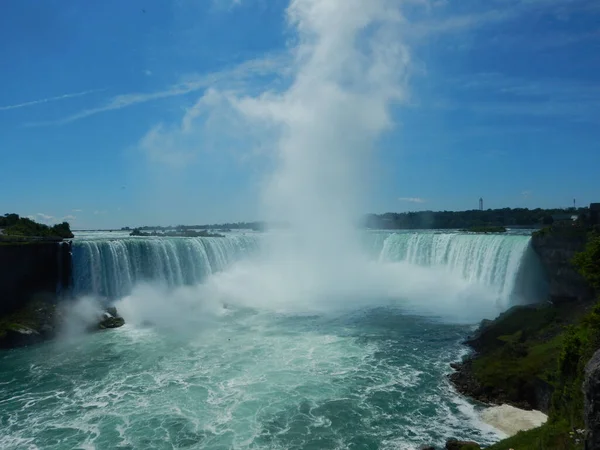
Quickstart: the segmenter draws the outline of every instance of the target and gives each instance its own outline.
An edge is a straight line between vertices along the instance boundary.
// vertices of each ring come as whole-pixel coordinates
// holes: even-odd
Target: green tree
[[[583,252],[576,254],[573,259],[573,263],[579,271],[596,290],[600,290],[600,236],[594,234],[588,241]]]

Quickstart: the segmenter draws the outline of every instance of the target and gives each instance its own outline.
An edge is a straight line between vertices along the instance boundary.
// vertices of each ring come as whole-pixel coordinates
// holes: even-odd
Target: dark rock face
[[[587,239],[585,235],[562,235],[558,233],[550,233],[545,235],[533,235],[531,242],[532,247],[539,256],[548,281],[549,299],[554,303],[578,301],[583,303],[594,299],[594,291],[572,265],[571,261],[576,252],[583,251]]]
[[[69,242],[58,243],[54,242],[31,242],[31,243],[0,244],[0,317],[17,310],[33,300],[40,300],[46,302],[55,302],[61,290],[69,289],[71,277],[71,248]]]
[[[498,345],[498,336],[502,334],[509,334],[521,329],[520,323],[515,323],[511,328],[503,326],[501,331],[495,326],[511,316],[516,316],[522,311],[529,311],[537,309],[539,305],[518,305],[510,308],[502,313],[495,320],[484,319],[474,333],[465,340],[464,344],[469,346],[477,352],[491,348]]]
[[[36,301],[25,305],[27,306],[14,314],[6,317],[0,321],[0,348],[5,349],[20,347],[41,343],[46,340],[54,338],[58,332],[58,328],[63,319],[62,312],[55,304],[41,301]]]
[[[493,403],[493,397],[486,393],[483,387],[473,375],[472,366],[472,360],[468,359],[462,363],[452,363],[451,366],[455,371],[449,375],[449,379],[457,390],[461,394],[475,399],[484,403]]]
[[[445,450],[479,450],[480,446],[476,442],[470,441],[461,441],[454,439],[449,439],[446,443]]]
[[[126,323],[123,318],[119,316],[115,307],[109,307],[104,314],[98,325],[98,329],[117,328],[122,326]]]
[[[66,313],[65,304],[58,305],[53,303],[40,301],[32,301],[19,310],[0,319],[0,349],[8,349],[32,345],[55,338],[63,325],[68,325],[69,320],[76,322],[81,320]],[[83,331],[93,332],[99,330],[122,327],[125,322],[114,307],[109,307],[94,319]]]
[[[584,413],[587,435],[585,446],[585,450],[595,450],[600,449],[600,350],[595,353],[586,366],[585,371],[585,378],[583,386],[584,400]]]
[[[552,394],[552,388],[548,385],[545,390],[540,387],[539,393],[531,389],[523,389],[519,398],[514,398],[510,395],[499,388],[492,388],[484,386],[480,383],[473,373],[472,360],[468,359],[461,363],[453,363],[452,366],[455,371],[448,376],[449,381],[453,384],[456,390],[461,394],[486,404],[509,404],[525,410],[538,409],[544,411],[548,411]]]

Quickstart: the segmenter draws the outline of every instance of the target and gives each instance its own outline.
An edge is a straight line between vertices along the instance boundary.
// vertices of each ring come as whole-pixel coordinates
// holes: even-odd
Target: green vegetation
[[[526,227],[535,228],[553,224],[553,216],[566,214],[573,215],[587,216],[588,208],[552,209],[503,208],[498,209],[459,211],[426,211],[402,213],[387,213],[379,215],[372,214],[367,216],[364,223],[366,227],[376,229],[468,229],[474,227]]]
[[[69,223],[65,222],[50,227],[46,225],[38,223],[28,218],[20,217],[14,213],[0,216],[0,227],[4,230],[2,235],[12,237],[30,237],[53,238],[73,238]]]
[[[519,433],[511,437],[501,441],[492,446],[488,447],[488,450],[508,450],[513,449],[518,450],[539,449],[568,450],[583,449],[583,435],[570,429],[565,422],[553,423],[549,422],[541,427]]]
[[[29,303],[22,308],[12,313],[0,318],[0,348],[1,342],[6,336],[8,332],[24,329],[39,330],[49,319],[54,317],[56,310],[56,305],[51,303],[47,303],[39,301],[34,301]]]
[[[545,378],[554,388],[548,422],[539,428],[518,434],[489,448],[494,450],[517,449],[583,449],[583,434],[577,430],[584,430],[584,401],[582,387],[585,366],[600,344],[600,303],[576,323],[568,326],[546,343],[524,341],[525,352],[522,357],[513,359],[505,357],[483,369],[484,365],[489,362],[493,355],[487,355],[476,362],[478,369],[476,376],[486,378],[486,382],[497,383],[513,390],[536,378]],[[537,337],[543,336],[543,330]]]
[[[472,361],[472,376],[491,397],[516,404],[534,404],[536,399],[531,397],[537,386],[543,383],[553,388],[548,422],[539,428],[518,434],[491,446],[489,450],[526,449],[583,449],[584,401],[582,386],[585,366],[596,350],[600,349],[600,302],[595,305],[567,304],[534,308],[518,308],[507,312],[483,328],[472,343],[479,353]],[[583,275],[596,289],[600,288],[600,237],[596,234],[591,234],[584,251],[576,255],[573,261]]]
[[[574,257],[573,262],[579,271],[596,290],[600,290],[600,236],[594,231],[590,236],[586,246],[585,251],[578,254]]]
[[[537,237],[553,236],[565,238],[577,238],[587,240],[589,234],[595,229],[580,222],[576,222],[571,226],[553,226],[545,227],[541,229],[534,232],[533,235]]]
[[[166,232],[171,232],[174,230],[180,232],[202,230],[217,230],[225,232],[233,230],[245,230],[264,231],[267,226],[265,222],[239,222],[235,223],[227,223],[207,225],[190,225],[164,226],[144,226],[135,228],[134,231],[137,230],[145,232],[155,232],[159,231]],[[288,224],[280,223],[270,223],[269,227],[286,227]],[[130,231],[131,227],[122,227],[121,231]]]
[[[563,344],[563,331],[565,326],[578,321],[585,312],[584,308],[575,308],[571,305],[565,305],[561,307],[547,306],[535,308],[516,308],[507,312],[485,329],[477,339],[479,354],[472,362],[472,371],[481,388],[482,396],[521,406],[536,405],[535,391],[539,386],[552,385],[556,377],[554,373],[556,369],[560,352]]]

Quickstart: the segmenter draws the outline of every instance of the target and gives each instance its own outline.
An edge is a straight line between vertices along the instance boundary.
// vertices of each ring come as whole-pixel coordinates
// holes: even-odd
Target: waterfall
[[[223,270],[233,262],[251,254],[258,248],[259,237],[255,235],[231,235],[226,237],[169,238],[138,238],[102,239],[74,241],[72,246],[73,260],[73,291],[76,296],[90,294],[113,299],[129,294],[136,283],[143,281],[158,281],[170,286],[191,285],[200,282],[209,274]]]
[[[378,260],[382,262],[404,261],[412,264],[429,267],[440,267],[471,283],[486,286],[500,298],[508,300],[512,303],[521,303],[541,300],[544,285],[538,259],[530,247],[530,237],[525,235],[471,234],[452,232],[400,232],[387,235],[379,246]],[[381,236],[373,236],[372,242],[381,243]]]
[[[232,234],[222,238],[126,237],[113,238],[107,237],[74,239],[72,246],[72,262],[73,292],[76,296],[91,294],[110,299],[119,298],[130,293],[137,283],[147,281],[159,282],[171,286],[192,285],[201,282],[210,274],[224,270],[234,262],[256,254],[263,239],[260,235],[253,234],[241,235]],[[544,282],[537,256],[530,248],[530,237],[523,235],[469,234],[454,232],[420,232],[387,232],[367,233],[363,234],[365,247],[372,257],[382,263],[403,262],[426,267],[441,268],[470,283],[484,286],[506,305],[536,301],[544,297]]]

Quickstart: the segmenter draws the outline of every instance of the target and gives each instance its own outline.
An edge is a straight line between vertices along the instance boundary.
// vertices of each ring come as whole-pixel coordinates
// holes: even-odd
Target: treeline
[[[148,226],[136,227],[135,230],[146,231],[150,230],[153,231],[169,231],[173,230],[181,232],[196,230],[214,230],[225,231],[245,229],[258,231],[262,231],[266,229],[266,222],[237,222],[235,223],[228,223],[204,225],[188,225],[166,226]],[[125,232],[133,229],[129,227],[124,227],[120,229]]]
[[[195,230],[176,230],[158,231],[154,230],[150,232],[141,231],[141,229],[137,228],[130,232],[130,236],[139,237],[225,237],[224,235],[216,233],[212,233],[205,229],[199,231]]]
[[[552,225],[553,221],[553,216],[569,214],[576,215],[585,215],[589,208],[551,209],[504,208],[500,209],[457,211],[429,211],[398,213],[370,214],[365,219],[365,227],[375,229],[467,229],[479,227],[538,227]]]
[[[51,227],[43,224],[38,223],[28,218],[19,216],[18,214],[10,213],[0,217],[0,229],[2,229],[2,235],[6,236],[21,237],[69,238],[74,238],[73,234],[70,229],[69,222],[62,222]]]

